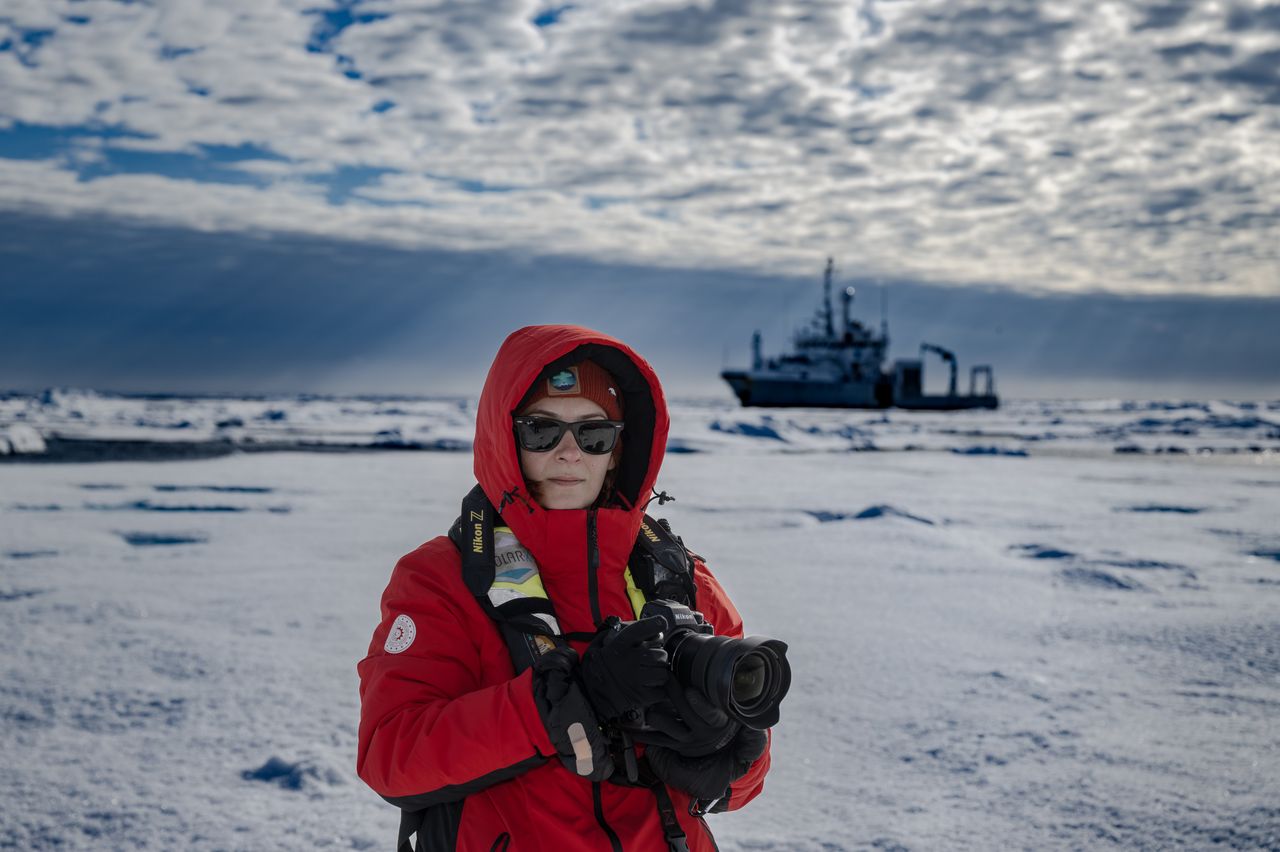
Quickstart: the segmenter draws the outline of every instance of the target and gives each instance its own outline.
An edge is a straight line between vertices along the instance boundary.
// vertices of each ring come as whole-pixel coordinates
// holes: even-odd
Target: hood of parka
[[[485,494],[524,546],[530,550],[545,574],[565,547],[577,549],[569,539],[585,539],[588,511],[595,511],[601,570],[623,571],[644,514],[643,508],[658,476],[669,431],[669,418],[661,386],[651,366],[627,345],[602,333],[571,324],[524,327],[512,333],[501,346],[490,369],[479,401],[474,448],[474,473]],[[511,419],[535,380],[588,358],[612,373],[623,398],[625,426],[614,488],[621,500],[598,510],[546,510],[529,494],[521,470]]]

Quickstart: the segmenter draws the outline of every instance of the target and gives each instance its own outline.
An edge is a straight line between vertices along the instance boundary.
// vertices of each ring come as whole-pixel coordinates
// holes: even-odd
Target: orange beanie
[[[609,420],[621,420],[623,411],[621,397],[615,380],[609,372],[590,360],[585,360],[577,364],[563,368],[544,378],[539,378],[526,396],[522,410],[527,409],[542,399],[560,397],[583,397],[597,404]]]

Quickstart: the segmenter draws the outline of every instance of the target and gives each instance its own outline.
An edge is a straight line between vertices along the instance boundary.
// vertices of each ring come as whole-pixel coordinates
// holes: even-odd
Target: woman
[[[769,763],[767,734],[740,726],[673,684],[656,619],[636,620],[639,602],[628,566],[662,460],[669,424],[663,393],[652,368],[626,345],[602,334],[574,326],[533,326],[510,334],[497,354],[481,394],[474,446],[478,506],[492,506],[501,515],[488,552],[477,521],[474,544],[466,521],[487,514],[472,508],[450,536],[437,537],[399,560],[382,599],[382,619],[359,669],[362,705],[357,772],[376,792],[404,809],[400,848],[417,829],[419,849],[667,852],[716,848],[700,812],[739,808],[760,792]],[[520,607],[549,601],[542,616],[556,645],[539,637],[531,664],[521,664],[507,631],[496,623],[498,606],[515,596]],[[741,617],[704,564],[692,556],[693,598],[717,635],[742,636]],[[487,551],[489,576],[477,586],[469,572]],[[621,735],[619,721],[645,719],[643,729]]]

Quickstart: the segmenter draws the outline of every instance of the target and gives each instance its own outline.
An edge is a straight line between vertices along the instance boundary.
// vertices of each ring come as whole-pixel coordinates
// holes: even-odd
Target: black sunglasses
[[[513,427],[518,443],[523,449],[534,452],[545,452],[553,450],[560,442],[566,430],[573,434],[575,440],[582,451],[589,454],[602,455],[612,451],[624,426],[623,421],[597,420],[576,421],[572,423],[542,416],[514,416]]]

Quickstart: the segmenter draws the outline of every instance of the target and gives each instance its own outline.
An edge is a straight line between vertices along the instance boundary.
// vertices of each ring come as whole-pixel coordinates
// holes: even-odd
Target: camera
[[[666,624],[663,641],[672,674],[679,685],[696,689],[715,707],[746,727],[761,730],[775,725],[779,719],[779,705],[790,687],[791,671],[785,656],[788,645],[779,640],[762,636],[750,636],[740,639],[714,635],[714,629],[700,613],[671,600],[654,600],[645,604],[640,615],[641,620],[654,616],[661,616]],[[643,717],[630,720],[628,727],[644,730]]]

